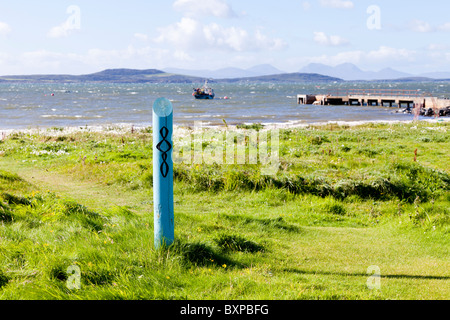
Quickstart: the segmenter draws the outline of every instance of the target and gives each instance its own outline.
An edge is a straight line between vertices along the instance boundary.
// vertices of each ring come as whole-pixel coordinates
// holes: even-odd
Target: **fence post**
[[[165,98],[159,98],[154,102],[153,109],[153,184],[154,206],[154,241],[155,249],[162,247],[169,247],[174,241],[174,213],[173,190],[173,161],[172,157],[173,145],[172,137],[173,129],[173,107],[171,102]]]

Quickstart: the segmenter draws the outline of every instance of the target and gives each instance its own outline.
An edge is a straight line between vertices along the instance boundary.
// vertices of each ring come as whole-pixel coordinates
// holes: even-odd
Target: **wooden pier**
[[[297,95],[297,100],[298,104],[331,105],[348,105],[371,106],[387,106],[391,107],[395,106],[399,108],[405,107],[407,109],[418,106],[423,109],[431,108],[435,110],[445,109],[450,107],[450,99],[437,98],[418,90],[366,89],[350,89],[348,90],[337,90],[324,94],[311,95],[301,94]]]

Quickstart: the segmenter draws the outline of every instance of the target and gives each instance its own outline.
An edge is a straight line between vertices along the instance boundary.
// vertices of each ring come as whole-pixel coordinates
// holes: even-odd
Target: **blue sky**
[[[433,0],[426,1],[346,0],[280,0],[274,1],[240,0],[130,0],[126,1],[104,0],[37,1],[25,0],[8,1],[0,0],[0,74],[70,73],[77,74],[95,72],[108,68],[136,68],[140,69],[173,67],[191,69],[216,69],[228,67],[248,68],[260,64],[270,64],[284,71],[296,72],[309,63],[322,63],[330,65],[351,62],[363,69],[376,71],[388,67],[410,73],[450,71],[450,2]]]

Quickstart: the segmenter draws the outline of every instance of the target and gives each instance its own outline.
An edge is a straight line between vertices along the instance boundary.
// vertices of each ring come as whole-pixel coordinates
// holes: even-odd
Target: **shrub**
[[[3,270],[0,270],[0,290],[3,286],[7,285],[10,279],[1,271]]]
[[[14,174],[12,174],[8,172],[1,170],[0,171],[0,180],[4,180],[6,182],[22,182],[23,180],[18,175]]]
[[[68,268],[61,264],[59,264],[51,268],[50,273],[50,278],[53,279],[61,281],[66,281],[68,278],[67,269]]]
[[[0,201],[0,221],[6,222],[10,222],[14,220],[14,217],[10,207],[6,204]]]
[[[73,201],[65,201],[64,206],[63,213],[67,216],[79,221],[83,226],[93,230],[97,232],[103,229],[103,227],[106,222],[106,218],[97,213],[92,211],[85,207]]]
[[[263,129],[264,127],[265,126],[260,123],[254,123],[249,125],[245,124],[241,124],[237,125],[237,129],[241,129],[254,130],[259,131]]]
[[[329,199],[324,205],[324,209],[326,213],[337,215],[344,215],[346,214],[346,210],[344,206],[340,203],[337,201],[333,199]]]
[[[6,193],[2,193],[4,194],[1,194],[1,198],[3,198],[8,204],[19,205],[24,205],[26,206],[31,205],[31,202],[27,199],[23,197],[20,197]]]
[[[247,240],[241,236],[221,234],[218,238],[214,239],[216,243],[222,250],[227,251],[232,251],[247,252],[252,253],[264,251],[264,247],[254,242]]]

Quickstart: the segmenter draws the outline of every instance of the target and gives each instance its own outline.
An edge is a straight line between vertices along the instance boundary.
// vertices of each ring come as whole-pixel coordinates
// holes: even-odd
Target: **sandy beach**
[[[137,132],[142,131],[148,128],[126,124],[115,124],[113,125],[85,126],[84,127],[76,126],[58,127],[42,128],[42,127],[22,129],[0,129],[0,140],[3,140],[12,134],[16,133],[35,134],[39,135],[54,136],[54,137],[82,132],[102,133],[115,135],[119,135],[132,132],[133,131]],[[286,123],[276,123],[264,124],[263,130],[304,128],[319,126],[323,126],[332,125],[353,127],[370,124],[410,124],[415,122],[435,124],[436,123],[450,122],[450,118],[438,118],[426,119],[418,121],[401,121],[395,120],[387,121],[383,120],[371,121],[334,121],[310,123],[303,123],[300,121],[294,121]],[[202,125],[201,129],[227,130],[240,131],[244,129],[238,129],[236,125],[222,125],[218,126]],[[194,131],[194,126],[182,126],[174,125],[174,136],[182,135],[190,131]]]

